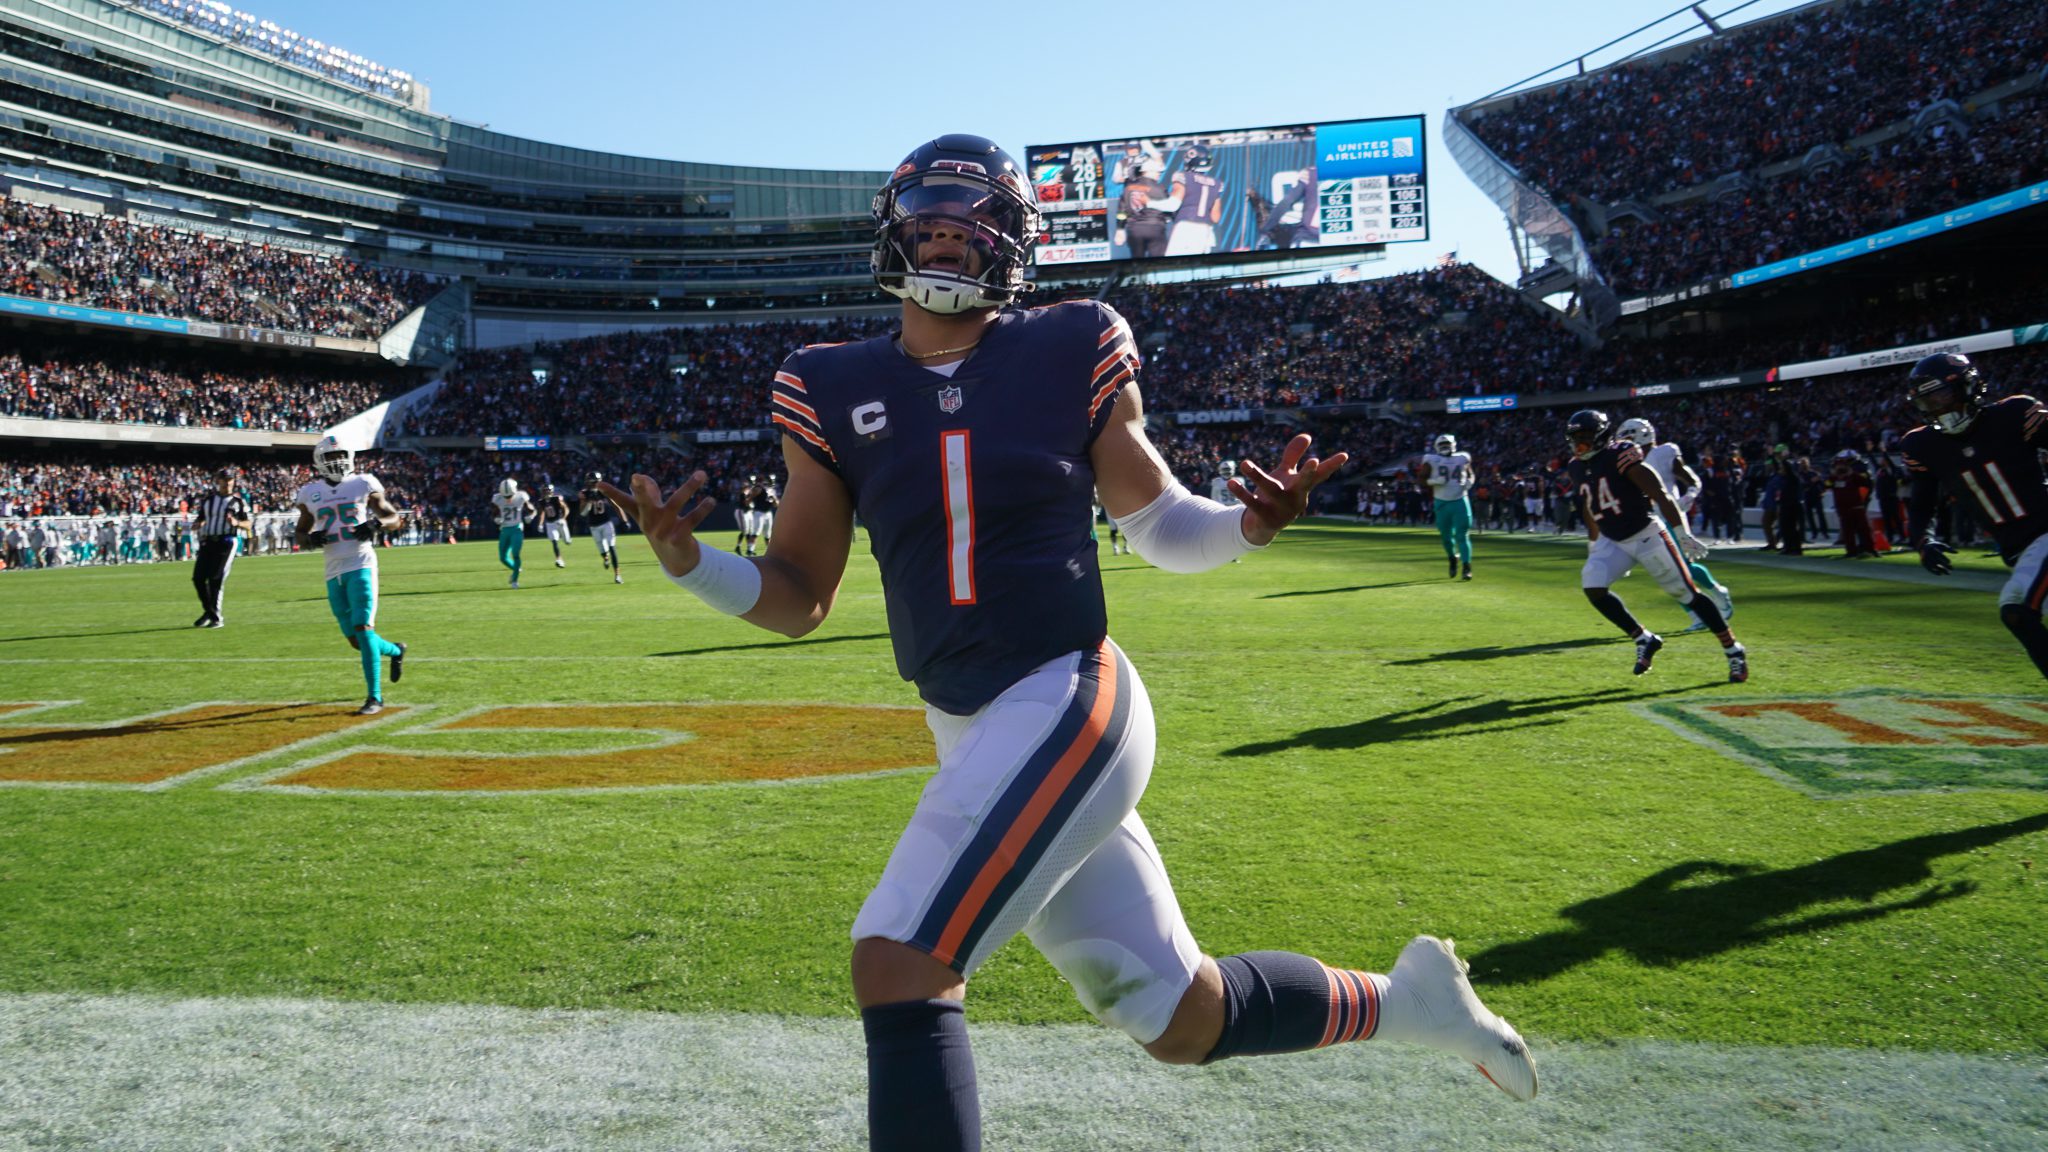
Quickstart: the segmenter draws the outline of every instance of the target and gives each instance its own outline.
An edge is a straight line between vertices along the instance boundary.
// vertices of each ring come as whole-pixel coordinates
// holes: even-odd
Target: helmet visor
[[[1966,389],[1960,379],[1948,378],[1928,382],[1916,386],[1910,397],[1910,402],[1919,414],[1930,420],[1964,411],[1967,405]]]

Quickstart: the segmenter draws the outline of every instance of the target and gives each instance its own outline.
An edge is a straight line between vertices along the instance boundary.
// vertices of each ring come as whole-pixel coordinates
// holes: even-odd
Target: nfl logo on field
[[[948,386],[938,391],[938,398],[939,406],[945,414],[954,414],[964,405],[962,389],[957,386]]]

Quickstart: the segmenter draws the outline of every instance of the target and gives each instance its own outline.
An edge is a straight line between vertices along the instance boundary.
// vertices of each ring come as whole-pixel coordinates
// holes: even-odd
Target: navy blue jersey
[[[897,668],[930,704],[953,714],[971,714],[1045,661],[1098,644],[1106,634],[1106,610],[1091,530],[1094,478],[1089,451],[1139,362],[1129,326],[1112,308],[1093,301],[1075,301],[1040,309],[1006,309],[996,316],[973,353],[949,379],[902,354],[891,335],[857,343],[808,347],[791,356],[774,378],[772,420],[792,442],[843,480],[870,536],[881,574]]]
[[[1183,186],[1182,201],[1172,217],[1176,221],[1189,221],[1212,225],[1214,208],[1222,195],[1220,178],[1209,173],[1189,171],[1175,177]]]
[[[1616,440],[1586,458],[1569,461],[1569,470],[1577,495],[1591,511],[1601,535],[1625,540],[1648,528],[1654,511],[1652,500],[1626,475],[1632,468],[1643,466],[1643,451],[1632,442]]]
[[[586,514],[587,523],[593,527],[602,526],[612,522],[613,508],[609,500],[599,488],[589,488],[581,492],[582,501],[589,510]]]
[[[2048,485],[2039,461],[2039,450],[2048,448],[2048,407],[2031,396],[2013,396],[1986,407],[1962,434],[1950,435],[1928,425],[1913,429],[1899,442],[1909,470],[1919,479],[1931,476],[1974,499],[1984,524],[1991,531],[2008,566],[2034,540],[2048,530]],[[1933,505],[1915,498],[1916,509]],[[1918,534],[1925,526],[1917,523],[1912,529]]]

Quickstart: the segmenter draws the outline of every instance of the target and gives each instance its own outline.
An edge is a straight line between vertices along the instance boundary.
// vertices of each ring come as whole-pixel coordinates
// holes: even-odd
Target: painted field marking
[[[649,703],[603,704],[550,703],[477,707],[391,732],[384,742],[351,744],[222,785],[232,790],[403,795],[578,793],[795,782],[881,775],[929,767],[934,754],[921,709],[809,703]],[[407,746],[405,739],[465,732],[560,735],[626,733],[645,738],[638,746],[583,750],[493,751]]]
[[[78,704],[80,700],[0,703],[0,787],[91,788],[156,791],[329,739],[339,734],[397,720],[405,710],[396,707],[380,718],[361,717],[339,704],[220,701],[200,702],[117,720],[82,723],[23,724],[21,717]]]
[[[1963,789],[2048,790],[2048,699],[2017,696],[1960,696],[1877,688],[1835,695],[1738,699],[1710,696],[1634,704],[1635,711],[1689,739],[1753,766],[1795,787],[1823,796]]]

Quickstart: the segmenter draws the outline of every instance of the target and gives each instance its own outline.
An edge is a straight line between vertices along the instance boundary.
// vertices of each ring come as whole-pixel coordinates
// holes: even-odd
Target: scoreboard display
[[[1133,138],[1027,148],[1026,163],[1043,221],[1033,263],[1044,267],[1117,261],[1212,257],[1221,254],[1304,249],[1316,251],[1428,239],[1424,118],[1415,116]]]

